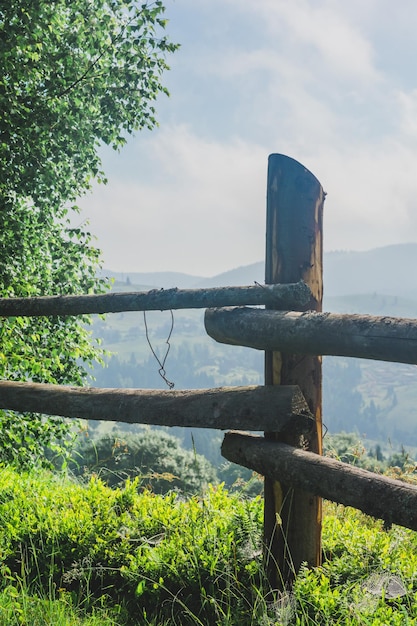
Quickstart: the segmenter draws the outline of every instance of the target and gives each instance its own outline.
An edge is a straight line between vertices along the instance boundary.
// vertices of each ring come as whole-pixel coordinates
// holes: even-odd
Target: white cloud
[[[253,3],[245,3],[244,7],[239,0],[230,0],[236,7],[251,13],[253,19],[262,18],[269,35],[269,45],[276,38],[276,45],[287,58],[296,57],[304,61],[307,67],[313,68],[313,63],[322,63],[336,76],[351,80],[374,81],[378,79],[378,72],[375,66],[375,53],[372,45],[365,33],[361,32],[360,26],[352,20],[344,5],[349,4],[341,1],[324,0],[294,0],[290,3],[286,0],[259,0]],[[322,68],[316,67],[318,73],[322,73]]]
[[[156,174],[148,180],[126,181],[116,180],[96,191],[86,211],[105,251],[106,266],[116,270],[149,271],[172,269],[199,275],[212,275],[236,266],[262,260],[264,255],[266,173],[268,148],[237,139],[229,143],[209,141],[194,134],[185,126],[165,128],[141,150],[138,160],[145,155]],[[299,146],[297,150],[284,145],[282,151],[301,161],[320,181],[328,194],[325,206],[325,249],[366,249],[415,238],[415,207],[417,195],[417,159],[416,152],[395,139],[386,138],[377,145],[355,142],[349,145],[327,143],[320,146]]]
[[[161,129],[147,135],[140,135],[119,158],[128,166],[122,175],[112,158],[108,160],[109,187],[99,188],[83,204],[105,254],[106,265],[112,269],[146,271],[169,269],[209,275],[264,258],[265,204],[267,158],[270,152],[282,152],[302,162],[321,182],[327,193],[324,241],[326,249],[362,249],[417,239],[417,89],[407,88],[406,69],[401,80],[381,62],[387,58],[385,33],[389,33],[393,53],[401,39],[406,17],[398,17],[394,31],[390,27],[392,8],[387,0],[293,0],[257,0],[251,3],[238,0],[175,0],[186,16],[183,67],[178,56],[179,84],[174,71],[170,77],[172,91],[180,95],[163,105],[167,115],[160,117]],[[221,7],[228,7],[227,18],[236,15],[226,28]],[[395,62],[405,68],[408,57],[399,56]],[[216,35],[217,28],[228,37]],[[409,15],[417,15],[416,7]],[[410,0],[403,1],[410,8]]]
[[[365,144],[343,147],[339,150],[327,147],[326,152],[317,156],[316,176],[321,177],[328,196],[326,201],[324,227],[326,249],[367,249],[399,242],[415,240],[417,182],[415,176],[417,169],[417,154],[396,140],[386,139],[377,146]]]
[[[405,136],[405,139],[409,139],[413,140],[417,139],[417,88],[408,93],[402,91],[397,94],[399,109],[398,115],[400,127]]]
[[[92,227],[105,251],[105,264],[113,269],[129,269],[139,271],[162,270],[170,269],[197,274],[213,275],[235,266],[256,261],[263,257],[265,210],[264,205],[267,155],[261,147],[247,144],[240,139],[226,145],[201,139],[184,126],[163,129],[154,141],[149,141],[143,152],[152,163],[158,179],[131,181],[111,181],[107,187],[96,189],[92,197],[83,203],[85,215],[90,218]]]

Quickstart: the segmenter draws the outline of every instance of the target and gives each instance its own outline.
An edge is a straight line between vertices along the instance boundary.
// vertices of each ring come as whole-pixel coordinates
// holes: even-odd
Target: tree
[[[73,227],[71,218],[78,209],[74,203],[90,187],[93,180],[105,182],[99,154],[99,147],[104,143],[118,150],[126,143],[126,135],[145,128],[152,129],[156,124],[154,103],[159,93],[167,93],[160,80],[167,67],[165,57],[178,47],[162,36],[166,23],[162,1],[138,4],[132,0],[9,0],[0,5],[0,54],[2,69],[0,76],[0,297],[87,293],[104,291],[106,285],[96,277],[101,258],[85,226]],[[0,329],[0,378],[79,384],[85,379],[88,365],[100,358],[100,349],[91,342],[87,328],[90,318],[10,318],[2,321]],[[65,435],[64,423],[32,416],[21,416],[1,411],[2,445],[0,459],[29,463],[41,455],[43,445]]]
[[[361,372],[358,360],[339,357],[332,357],[326,356],[323,360],[323,420],[326,426],[334,432],[340,431],[348,429],[361,428],[362,424],[362,397],[358,389],[361,379]]]
[[[156,493],[164,493],[176,489],[194,495],[207,487],[209,483],[218,482],[215,469],[204,456],[183,448],[179,439],[161,430],[153,430],[148,428],[136,434],[124,433],[117,433],[105,435],[95,440],[83,438],[79,440],[78,447],[73,457],[72,468],[76,474],[84,474],[88,478],[95,473],[109,486],[120,486],[128,478],[140,477],[140,486],[149,487]]]

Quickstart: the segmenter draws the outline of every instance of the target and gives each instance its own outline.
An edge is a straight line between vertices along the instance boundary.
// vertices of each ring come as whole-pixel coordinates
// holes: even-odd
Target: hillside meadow
[[[0,625],[116,626],[177,624],[260,626],[345,624],[401,625],[417,623],[417,537],[414,532],[394,526],[386,530],[381,523],[351,509],[326,502],[323,527],[323,567],[311,570],[302,567],[291,592],[280,594],[269,588],[263,569],[262,544],[263,502],[261,497],[247,498],[238,492],[230,493],[221,485],[210,486],[204,493],[186,498],[177,492],[157,495],[142,487],[137,480],[127,482],[123,488],[110,489],[94,476],[86,484],[62,474],[38,470],[20,474],[4,466],[0,471],[0,540],[1,560]]]

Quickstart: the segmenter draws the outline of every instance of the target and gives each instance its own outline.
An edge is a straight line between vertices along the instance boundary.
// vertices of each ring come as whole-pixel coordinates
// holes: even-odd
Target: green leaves
[[[172,492],[161,497],[147,490],[138,493],[138,481],[128,481],[123,489],[110,489],[95,477],[86,485],[46,472],[16,472],[9,468],[0,468],[0,544],[2,552],[2,589],[20,595],[25,589],[47,600],[55,592],[71,594],[79,609],[90,611],[97,607],[110,610],[123,606],[127,612],[110,623],[120,624],[223,624],[245,626],[264,624],[330,625],[387,624],[415,624],[417,619],[417,533],[397,527],[385,532],[380,523],[352,509],[326,503],[323,533],[325,559],[322,567],[313,569],[302,567],[290,592],[279,594],[271,590],[265,577],[262,557],[263,529],[263,503],[261,498],[248,499],[229,494],[222,486],[212,486],[202,495],[187,499]],[[397,581],[396,593],[392,596],[383,581]]]
[[[157,624],[170,623],[172,609],[180,616],[184,605],[201,613],[202,623],[215,623],[215,607],[206,604],[207,598],[216,594],[219,607],[228,601],[232,602],[237,619],[234,623],[245,624],[249,622],[237,618],[251,613],[251,608],[242,611],[242,605],[234,602],[245,589],[249,599],[251,592],[251,583],[259,576],[260,564],[255,558],[254,551],[260,548],[262,528],[262,500],[240,501],[237,496],[229,496],[221,486],[209,488],[205,495],[186,500],[171,493],[163,497],[146,490],[138,495],[136,481],[128,482],[123,490],[111,490],[94,477],[85,487],[75,481],[37,472],[18,474],[6,468],[0,471],[0,542],[4,564],[12,581],[24,572],[26,582],[46,595],[51,588],[75,593],[81,606],[124,604],[136,624],[144,608]],[[245,565],[250,563],[253,573],[249,574]],[[236,585],[236,596],[229,590]]]
[[[0,17],[0,52],[3,64],[3,75],[0,79],[0,102],[1,106],[0,133],[0,193],[11,189],[25,197],[32,197],[37,204],[54,205],[55,210],[84,191],[100,166],[97,150],[100,141],[118,148],[121,144],[120,130],[130,133],[145,128],[153,128],[156,122],[151,104],[160,92],[166,92],[161,83],[161,76],[167,68],[165,56],[178,48],[159,33],[166,27],[166,20],[162,19],[164,8],[161,3],[145,3],[139,9],[133,0],[103,1],[92,3],[87,0],[75,0],[69,3],[64,0],[29,2],[25,0],[10,0],[2,10]]]
[[[96,277],[101,258],[85,226],[74,227],[69,216],[78,210],[74,203],[90,186],[93,179],[106,181],[97,149],[104,142],[118,149],[126,142],[126,134],[156,125],[153,103],[159,93],[166,91],[161,82],[162,73],[168,68],[164,57],[178,47],[159,35],[167,23],[160,18],[165,10],[161,2],[145,3],[139,8],[134,0],[9,0],[0,7],[0,55],[2,62],[0,81],[0,297],[94,293],[103,291],[106,285]],[[0,378],[81,384],[87,375],[83,366],[100,359],[101,352],[91,342],[86,326],[90,320],[86,318],[7,319],[0,322]],[[18,428],[9,438],[21,451],[31,446]],[[9,424],[9,415],[0,411],[0,426]],[[17,455],[6,452],[7,445],[3,450],[3,459],[16,461]],[[43,446],[48,437],[39,437]]]
[[[71,466],[72,471],[76,474],[82,473],[88,476],[95,474],[109,486],[115,486],[124,483],[127,478],[139,477],[143,484],[151,487],[154,493],[165,493],[174,489],[188,494],[200,492],[217,479],[216,471],[204,456],[182,448],[177,438],[160,430],[146,429],[135,434],[125,433],[106,435],[97,439],[91,438],[81,440],[73,456],[75,467]]]

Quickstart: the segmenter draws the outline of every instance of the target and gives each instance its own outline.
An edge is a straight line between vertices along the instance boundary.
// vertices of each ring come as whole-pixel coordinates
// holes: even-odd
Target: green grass
[[[220,486],[212,487],[203,495],[185,500],[173,492],[163,497],[141,490],[137,483],[128,483],[125,489],[110,490],[95,478],[87,486],[47,472],[36,472],[20,475],[7,467],[0,470],[0,625],[109,626],[153,626],[184,625],[245,626],[376,625],[417,624],[417,534],[397,526],[385,531],[382,524],[351,509],[326,503],[323,527],[323,567],[312,570],[302,568],[291,593],[279,594],[270,590],[263,571],[261,552],[263,505],[261,498],[247,499],[227,492]]]
[[[24,588],[12,584],[5,587],[0,594],[0,626],[111,626],[117,625],[117,617],[111,615],[111,611],[95,609],[90,616],[83,616],[81,611],[74,607],[71,596],[62,593],[59,598],[51,597],[41,597],[31,594]]]

